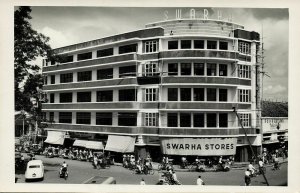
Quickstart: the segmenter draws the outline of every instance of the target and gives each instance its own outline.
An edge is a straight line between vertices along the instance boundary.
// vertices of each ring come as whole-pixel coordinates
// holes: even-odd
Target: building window
[[[191,88],[180,88],[180,100],[183,101],[191,101]]]
[[[226,113],[220,113],[219,116],[219,127],[228,127],[228,114]]]
[[[207,49],[217,49],[217,41],[209,41],[208,39],[207,44]]]
[[[109,102],[113,101],[113,91],[111,90],[107,90],[105,91],[97,91],[97,102]]]
[[[193,115],[194,123],[194,127],[203,127],[205,126],[204,117],[204,113],[194,113]]]
[[[91,81],[92,79],[92,71],[84,71],[82,72],[78,72],[78,82],[85,81]]]
[[[68,55],[70,56],[65,55],[63,57],[62,55],[60,59],[59,57],[59,62],[62,63],[67,63],[75,61],[74,60],[73,55]]]
[[[244,127],[250,127],[251,126],[250,119],[250,114],[239,114],[239,116],[241,123],[243,126]]]
[[[250,90],[241,89],[237,90],[239,91],[239,102],[251,102],[251,99],[250,92],[251,94]]]
[[[128,53],[137,52],[137,44],[133,44],[129,45],[121,46],[119,48],[119,54],[123,54]]]
[[[50,93],[50,103],[54,103],[55,101],[55,97],[54,93]]]
[[[72,112],[59,112],[59,123],[72,123]]]
[[[227,76],[227,65],[225,64],[219,64],[219,76]]]
[[[136,76],[136,66],[134,65],[130,66],[119,67],[119,76],[120,78],[125,77],[132,76],[130,77],[135,76]]]
[[[79,61],[83,60],[92,59],[92,52],[88,52],[86,53],[78,54],[77,59]]]
[[[194,88],[194,101],[204,101],[204,88]]]
[[[210,63],[208,63],[207,66],[207,76],[216,76],[216,64]]]
[[[203,76],[204,74],[204,63],[194,63],[194,75],[198,75]]]
[[[137,113],[118,113],[118,125],[121,126],[136,126],[137,124]]]
[[[214,88],[207,88],[207,101],[216,101],[216,89]]]
[[[72,55],[65,57],[64,63],[65,62],[66,63],[75,61],[74,60],[74,59],[73,55]]]
[[[60,103],[72,103],[72,97],[73,93],[60,93]]]
[[[113,55],[113,48],[107,48],[109,49],[98,50],[97,53],[97,57],[104,57]]]
[[[239,41],[239,52],[245,54],[250,54],[250,43],[242,41]]]
[[[251,78],[251,66],[247,65],[239,65],[239,77],[242,78],[249,78],[247,79]]]
[[[170,127],[178,127],[178,122],[177,113],[168,113],[167,116],[167,126]]]
[[[178,41],[168,41],[168,48],[169,50],[178,49]]]
[[[145,113],[144,116],[145,114],[144,121],[144,125],[147,126],[157,126],[158,124],[158,113]]]
[[[77,102],[91,102],[91,92],[77,92]]]
[[[197,49],[204,49],[204,44],[205,46],[204,41],[205,40],[194,40],[194,48]]]
[[[228,42],[226,42],[220,41],[219,44],[219,50],[228,50]]]
[[[158,75],[158,63],[156,62],[149,62],[145,64],[145,75],[148,76],[153,76]]]
[[[191,49],[191,40],[181,40],[181,49]]]
[[[112,113],[103,113],[97,112],[96,115],[96,125],[112,125]]]
[[[168,63],[168,75],[176,75],[177,77],[178,73],[178,64],[176,63]]]
[[[113,68],[110,68],[106,69],[101,69],[97,70],[97,80],[106,79],[112,79],[113,77]]]
[[[50,82],[51,84],[55,84],[55,75],[51,75],[50,77],[51,81]]]
[[[49,120],[50,122],[54,122],[54,112],[49,112]]]
[[[181,75],[184,75],[182,76],[187,75],[191,75],[191,64],[189,63],[181,63]]]
[[[91,113],[89,112],[77,112],[76,115],[76,124],[91,124]]]
[[[216,127],[217,125],[217,117],[216,113],[207,113],[207,127]]]
[[[119,90],[119,101],[136,101],[136,90],[134,89],[126,89],[122,90]]]
[[[178,88],[168,88],[168,101],[178,101]]]
[[[158,89],[156,88],[148,88],[146,89],[145,90],[145,101],[157,101],[158,93]]]
[[[189,113],[180,113],[180,127],[191,127],[191,114]]]
[[[145,41],[144,46],[145,53],[150,53],[159,51],[158,50],[158,42],[157,40],[153,40],[151,41]]]
[[[48,77],[47,76],[43,76],[44,84],[45,85],[49,84],[48,83]]]
[[[60,83],[64,83],[73,82],[73,73],[68,73],[64,74],[60,74]]]
[[[219,89],[219,101],[226,102],[228,100],[227,97],[227,89]]]

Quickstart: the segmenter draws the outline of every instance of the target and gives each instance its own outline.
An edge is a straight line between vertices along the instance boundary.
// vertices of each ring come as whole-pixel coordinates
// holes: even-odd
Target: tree
[[[20,91],[20,84],[31,74],[38,72],[41,68],[35,64],[31,64],[28,62],[34,61],[39,56],[47,56],[48,58],[52,58],[52,54],[50,45],[48,44],[49,38],[40,33],[33,29],[29,21],[32,17],[30,16],[31,8],[26,6],[21,6],[14,14],[14,59],[15,91],[15,110],[20,110],[26,108],[28,100],[28,96],[24,95],[24,93]]]

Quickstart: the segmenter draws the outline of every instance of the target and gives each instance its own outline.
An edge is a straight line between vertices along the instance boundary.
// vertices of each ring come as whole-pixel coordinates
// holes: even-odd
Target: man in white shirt
[[[197,183],[197,185],[204,185],[204,182],[201,178],[201,176],[198,176]]]
[[[245,172],[245,186],[250,186],[251,184],[251,180],[250,175],[251,173],[249,169],[248,168]]]
[[[248,168],[252,175],[254,174],[255,170],[255,168],[252,164],[252,162],[250,162],[250,165],[249,163]]]
[[[143,178],[142,177],[140,184],[141,185],[146,185],[146,184]]]

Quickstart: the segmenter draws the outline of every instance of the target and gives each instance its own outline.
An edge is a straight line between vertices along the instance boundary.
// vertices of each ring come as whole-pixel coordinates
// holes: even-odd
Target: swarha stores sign
[[[172,155],[187,155],[206,156],[236,155],[236,150],[237,138],[165,138],[161,139],[161,147],[163,154]]]

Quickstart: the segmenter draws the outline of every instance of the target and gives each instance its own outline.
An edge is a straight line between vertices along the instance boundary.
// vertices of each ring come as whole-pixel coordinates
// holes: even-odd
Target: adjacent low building
[[[45,84],[43,88],[48,97],[48,102],[43,104],[43,111],[50,122],[47,129],[50,133],[54,142],[53,133],[68,133],[68,138],[92,140],[103,142],[106,150],[114,152],[135,152],[143,157],[148,153],[155,159],[163,155],[178,156],[226,156],[235,155],[237,161],[248,160],[250,154],[249,145],[244,137],[244,133],[233,109],[235,107],[243,125],[255,150],[259,152],[261,145],[261,140],[259,101],[259,90],[257,86],[259,82],[257,59],[257,51],[259,47],[259,33],[245,30],[243,26],[235,23],[217,20],[199,19],[181,19],[158,22],[149,24],[143,29],[62,47],[53,51],[64,58],[61,62],[46,61],[43,66],[43,73],[46,77]]]

